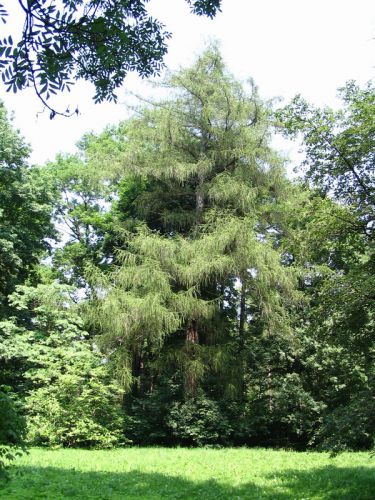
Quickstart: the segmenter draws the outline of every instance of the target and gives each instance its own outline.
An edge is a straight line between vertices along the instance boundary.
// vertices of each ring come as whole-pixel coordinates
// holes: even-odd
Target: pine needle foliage
[[[143,187],[131,201],[131,209],[137,228],[123,232],[123,248],[117,252],[116,269],[101,282],[99,295],[103,296],[95,305],[95,317],[102,331],[101,340],[103,346],[116,357],[122,352],[122,367],[130,374],[134,356],[147,357],[158,352],[163,359],[163,349],[173,346],[176,362],[181,368],[185,382],[185,394],[195,394],[208,371],[232,373],[229,367],[238,352],[230,347],[240,335],[242,344],[254,326],[245,304],[255,303],[259,309],[262,328],[267,335],[288,333],[288,305],[293,298],[293,276],[281,263],[274,236],[278,231],[272,214],[278,210],[278,199],[287,194],[288,184],[283,175],[282,161],[269,145],[270,134],[269,105],[261,101],[252,82],[247,86],[235,80],[225,67],[218,49],[214,44],[191,67],[170,76],[164,84],[168,91],[168,99],[141,106],[136,117],[120,127],[125,135],[119,140],[127,145],[121,149],[123,179],[142,179]],[[242,284],[242,301],[240,306],[236,284]],[[225,349],[234,355],[223,356]]]

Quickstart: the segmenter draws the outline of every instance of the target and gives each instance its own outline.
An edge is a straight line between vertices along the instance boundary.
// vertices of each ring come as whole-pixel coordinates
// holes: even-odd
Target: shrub
[[[332,451],[334,453],[349,450],[356,450],[371,449],[375,443],[375,399],[372,391],[366,390],[356,395],[349,404],[337,407],[324,417],[322,425],[316,434],[315,439],[321,449]]]
[[[182,402],[175,402],[172,407],[166,420],[168,426],[171,430],[174,437],[183,444],[197,446],[221,444],[226,444],[232,432],[232,428],[229,422],[221,410],[217,402],[211,400],[202,395]]]
[[[19,414],[17,411],[16,405],[12,398],[3,390],[0,389],[0,478],[6,477],[7,465],[25,450],[23,438],[25,430],[25,421]]]
[[[25,402],[28,416],[27,429],[27,438],[30,443],[37,445],[75,447],[108,448],[120,443],[123,435],[123,418],[119,403],[120,393],[117,387],[107,382],[101,366],[86,374],[62,375],[53,384],[34,390]]]

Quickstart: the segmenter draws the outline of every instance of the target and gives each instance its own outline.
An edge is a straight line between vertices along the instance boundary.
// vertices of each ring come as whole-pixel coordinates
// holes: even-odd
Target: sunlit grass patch
[[[375,460],[367,453],[344,453],[333,459],[323,453],[303,453],[257,449],[205,449],[127,448],[104,451],[70,450],[66,449],[54,450],[32,449],[30,454],[19,460],[12,470],[12,479],[0,492],[0,498],[11,499],[64,499],[68,498],[91,499],[157,499],[161,498],[180,499],[299,499],[375,499]]]

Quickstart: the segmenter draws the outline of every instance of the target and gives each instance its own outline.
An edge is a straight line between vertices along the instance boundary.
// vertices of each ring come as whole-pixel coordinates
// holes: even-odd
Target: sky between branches
[[[223,0],[221,13],[214,19],[199,18],[190,14],[187,4],[182,0],[151,0],[149,8],[152,15],[162,21],[173,34],[165,62],[169,70],[190,65],[211,39],[219,40],[225,62],[236,77],[244,80],[251,76],[259,87],[261,96],[267,99],[278,96],[287,100],[298,93],[317,105],[337,106],[336,89],[350,79],[355,79],[361,84],[375,77],[375,5],[373,0],[251,0]],[[93,90],[89,84],[78,83],[70,94],[59,96],[55,104],[65,109],[68,104],[73,109],[78,105],[81,112],[80,117],[49,119],[49,113],[37,114],[44,109],[31,90],[16,94],[8,94],[1,87],[0,96],[7,108],[14,111],[14,122],[34,150],[30,160],[35,163],[42,163],[48,159],[53,159],[58,152],[73,152],[75,144],[85,132],[92,130],[99,133],[107,124],[116,123],[130,115],[125,104],[129,99],[125,91],[150,92],[142,81],[134,75],[129,75],[124,89],[118,91],[119,104],[105,103],[95,105],[92,100]],[[2,34],[19,29],[22,18],[20,9],[14,1],[11,12],[12,23],[2,28]],[[280,140],[275,142],[275,146],[281,148],[296,161],[295,147]]]

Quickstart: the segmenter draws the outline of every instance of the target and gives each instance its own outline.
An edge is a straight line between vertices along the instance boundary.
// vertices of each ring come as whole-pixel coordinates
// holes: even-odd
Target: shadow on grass
[[[61,500],[66,498],[93,499],[105,500],[110,499],[203,499],[261,499],[272,500],[299,499],[322,499],[373,500],[375,496],[375,469],[368,467],[359,467],[345,468],[329,466],[306,471],[287,470],[260,478],[262,485],[250,482],[237,486],[233,486],[219,482],[214,479],[198,482],[188,480],[182,477],[165,475],[158,473],[145,473],[136,470],[122,473],[108,472],[87,472],[49,467],[14,467],[11,480],[0,492],[0,498],[13,499],[46,499]]]

